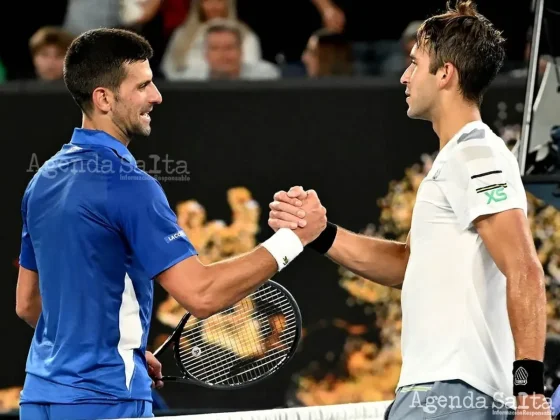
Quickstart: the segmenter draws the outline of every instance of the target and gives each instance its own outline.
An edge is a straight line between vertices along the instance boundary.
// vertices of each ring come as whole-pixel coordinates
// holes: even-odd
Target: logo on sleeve
[[[166,237],[165,238],[166,243],[169,243],[181,237],[186,238],[186,235],[183,230],[181,230],[179,231]]]
[[[479,188],[475,191],[478,193],[484,193],[488,199],[486,204],[490,204],[493,202],[500,202],[506,200],[508,197],[504,189],[507,187],[507,184],[494,184],[485,187]]]

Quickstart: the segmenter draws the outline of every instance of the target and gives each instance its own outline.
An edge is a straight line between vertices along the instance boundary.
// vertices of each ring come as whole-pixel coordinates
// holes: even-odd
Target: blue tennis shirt
[[[131,400],[151,400],[151,381],[147,372],[145,354],[153,304],[153,279],[160,273],[184,259],[197,253],[179,225],[159,182],[138,167],[134,158],[123,144],[104,132],[75,128],[71,141],[41,167],[26,188],[22,202],[23,229],[20,262],[22,267],[38,272],[42,304],[42,311],[33,338],[26,365],[26,378],[21,397],[21,403],[44,403],[115,402]]]

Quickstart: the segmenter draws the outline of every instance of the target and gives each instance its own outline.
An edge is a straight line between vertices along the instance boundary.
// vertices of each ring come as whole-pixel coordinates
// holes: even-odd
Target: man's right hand
[[[326,209],[321,204],[316,192],[312,190],[305,191],[301,186],[291,188],[288,192],[282,191],[277,192],[274,196],[274,201],[270,203],[269,226],[275,231],[281,228],[286,228],[293,229],[300,239],[304,246],[316,239],[325,228],[327,220],[326,215]]]

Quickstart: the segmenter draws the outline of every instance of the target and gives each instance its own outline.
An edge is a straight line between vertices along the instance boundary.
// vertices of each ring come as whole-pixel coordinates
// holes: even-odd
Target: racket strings
[[[277,365],[276,361],[284,359],[290,351],[297,334],[297,322],[291,303],[281,292],[276,289],[262,287],[233,307],[219,313],[225,318],[215,316],[187,324],[181,336],[179,347],[180,359],[184,367],[193,377],[208,382],[214,382],[221,378],[221,382],[229,382],[233,384],[240,382],[246,382],[268,372]],[[262,302],[260,306],[255,300]]]
[[[214,316],[205,320],[200,321],[184,326],[189,330],[182,332],[181,336],[180,355],[185,353],[184,347],[191,347],[191,343],[203,344],[195,341],[197,340],[208,341],[200,337],[200,329],[204,328],[204,323],[211,330],[212,328],[217,326],[221,333],[231,334],[240,328],[241,326],[246,324],[238,323],[224,327],[219,326],[230,322],[228,321],[222,321],[222,318]],[[270,313],[265,312],[255,316],[250,315],[256,311],[255,308],[242,302],[236,306],[250,306],[249,308],[235,313],[235,318],[240,318],[245,321],[256,321],[258,325],[263,325],[262,321],[266,318],[270,318]],[[285,301],[278,307],[282,316],[293,315],[290,303],[286,301],[284,297],[282,296],[268,302],[270,304],[274,303],[275,304],[281,300]],[[183,345],[184,341],[187,345]]]
[[[189,331],[182,333],[179,355],[182,356],[189,351],[188,349],[198,345],[205,345],[199,341],[209,342],[202,337],[200,337],[201,333]],[[237,323],[220,329],[220,324],[215,320],[211,320],[208,325],[208,329],[212,330],[216,325],[220,331],[220,333],[231,336],[239,332],[240,328],[245,325],[242,323]],[[250,313],[255,310],[251,309],[240,314],[241,315],[249,315],[245,317],[246,323],[251,322],[255,323],[260,326],[264,324],[266,326],[263,321],[266,319],[270,319],[270,314],[266,313],[251,317]],[[285,323],[296,321],[293,312],[284,310],[281,315],[285,317]],[[287,308],[291,309],[288,303],[284,303],[280,308],[289,307]],[[250,344],[258,344],[258,338],[254,337],[255,338]],[[238,354],[244,353],[239,349]],[[254,329],[250,331],[254,333]]]
[[[226,351],[221,351],[215,352],[216,356],[225,356],[219,358],[221,364],[212,369],[208,370],[207,368],[212,368],[215,362],[202,362],[199,366],[195,366],[199,369],[196,371],[189,371],[194,377],[205,371],[206,377],[210,377],[214,378],[223,376],[224,372],[229,372],[236,362],[241,363],[246,359],[250,364],[258,362],[263,365],[277,359],[267,360],[267,359],[278,354],[285,354],[287,349],[278,349],[276,345],[275,347],[265,351],[265,353],[256,360],[253,360],[245,358],[240,358],[233,356],[228,356]],[[290,340],[282,340],[281,344],[287,344]],[[224,367],[223,363],[227,363]]]
[[[205,353],[206,359],[212,360],[207,362],[201,361],[202,363],[195,359],[190,363],[184,363],[185,367],[192,369],[198,364],[200,365],[196,371],[192,371],[191,374],[196,375],[208,368],[214,362],[212,357],[221,357],[220,361],[234,363],[235,361],[242,360],[238,355],[242,354],[241,349],[225,349],[218,344],[206,343],[206,346],[198,342],[191,345],[194,347],[199,347],[195,344],[203,345],[201,352],[208,349],[211,345],[214,349],[207,353]],[[294,315],[289,315],[289,319],[286,319],[286,324],[282,332],[284,336],[291,332],[295,332],[296,327]],[[265,357],[266,354],[278,347],[284,346],[289,342],[291,337],[287,335],[287,337],[277,340],[274,347],[266,351],[261,357]],[[261,338],[255,337],[255,341],[259,344],[271,338],[266,336]],[[184,355],[189,352],[188,348],[191,344],[182,347],[186,349],[181,351],[181,354]],[[237,347],[237,343],[233,340],[233,344]],[[258,317],[262,320],[265,316]]]
[[[264,321],[270,319],[270,313],[262,313],[255,317],[245,317],[249,319],[245,324],[242,322],[222,328],[214,321],[208,325],[208,329],[212,330],[217,326],[220,333],[231,337],[235,335],[238,339],[243,339],[244,344],[252,345],[253,349],[252,353],[259,352],[260,344],[270,337],[260,333],[261,338],[254,335],[255,329],[249,329],[249,332],[253,334],[253,337],[247,337],[247,327],[242,331],[246,334],[240,337],[238,332],[249,322],[253,322],[260,326],[265,325]],[[200,350],[205,350],[204,345],[213,345],[213,343],[195,333],[190,332],[185,334],[186,340],[183,340],[179,348],[179,355],[182,357],[191,352],[193,347],[199,347]],[[282,315],[286,324],[283,329],[284,335],[290,329],[295,326],[295,317],[293,313],[284,314],[289,311],[284,310]],[[229,343],[235,345],[236,350],[231,350],[240,355],[244,354],[246,349],[241,349],[237,347],[239,340],[231,340]],[[280,307],[287,307],[291,309],[289,304],[286,303]],[[243,311],[243,314],[248,314],[254,310]],[[207,353],[208,356],[214,355],[211,353]]]

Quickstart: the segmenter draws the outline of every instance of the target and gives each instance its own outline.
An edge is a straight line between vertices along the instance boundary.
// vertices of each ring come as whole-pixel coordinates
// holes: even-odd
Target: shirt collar
[[[475,120],[468,123],[463,126],[448,142],[443,148],[440,152],[441,155],[444,151],[449,154],[453,148],[454,149],[458,141],[463,135],[476,129],[484,129],[488,127],[483,121],[479,120]]]
[[[80,145],[97,145],[106,147],[112,149],[116,154],[130,163],[136,166],[136,160],[125,145],[109,134],[103,131],[79,128],[75,128],[70,143]]]

